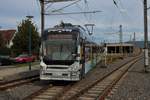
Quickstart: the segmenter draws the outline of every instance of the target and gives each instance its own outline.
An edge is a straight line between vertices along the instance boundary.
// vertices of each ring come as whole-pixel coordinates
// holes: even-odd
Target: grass
[[[115,62],[116,60],[123,59],[123,56],[114,56],[110,55],[106,57],[106,61],[108,65],[109,64]],[[102,61],[104,64],[105,60],[105,57],[103,57]]]
[[[107,60],[108,63],[110,63],[114,62],[119,59],[123,59],[123,57],[121,56],[109,56]]]

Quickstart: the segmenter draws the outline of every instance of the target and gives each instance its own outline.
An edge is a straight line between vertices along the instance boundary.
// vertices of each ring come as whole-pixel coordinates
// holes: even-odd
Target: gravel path
[[[144,73],[144,61],[143,59],[139,61],[134,65],[134,68],[130,70],[128,74],[122,82],[120,87],[119,87],[115,93],[112,97],[111,100],[150,100],[150,73]]]

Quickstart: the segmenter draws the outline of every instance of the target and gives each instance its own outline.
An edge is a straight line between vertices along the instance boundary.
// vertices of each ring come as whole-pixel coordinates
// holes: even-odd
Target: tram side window
[[[89,47],[86,47],[85,50],[85,59],[86,61],[90,60],[91,56],[90,58],[91,55],[90,54],[91,51]]]

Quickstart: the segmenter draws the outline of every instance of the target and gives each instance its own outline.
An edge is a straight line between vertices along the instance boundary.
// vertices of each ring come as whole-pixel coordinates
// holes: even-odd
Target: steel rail
[[[137,56],[135,57],[129,61],[128,61],[122,65],[111,72],[104,76],[103,77],[92,84],[91,84],[87,87],[81,90],[82,91],[77,91],[79,92],[73,95],[68,98],[65,98],[65,100],[74,100],[78,98],[76,97],[78,97],[89,90],[89,89],[93,87],[97,84],[102,81],[116,71],[122,67],[136,59],[141,57],[142,56]],[[60,98],[61,98],[61,97],[60,96]]]
[[[33,76],[31,77],[25,78],[11,81],[2,83],[0,83],[0,90],[4,90],[18,86],[28,83],[30,83],[30,82],[39,80],[39,76]]]
[[[105,99],[111,91],[116,84],[118,83],[121,78],[123,78],[123,77],[128,71],[131,67],[133,67],[134,64],[138,62],[141,58],[138,58],[136,59],[132,62],[131,63],[127,68],[128,69],[124,69],[126,70],[122,71],[121,75],[118,75],[118,76],[115,80],[114,79],[112,83],[108,85],[106,89],[99,95],[101,96],[97,96],[99,97],[95,100],[99,99],[97,100],[105,100]]]

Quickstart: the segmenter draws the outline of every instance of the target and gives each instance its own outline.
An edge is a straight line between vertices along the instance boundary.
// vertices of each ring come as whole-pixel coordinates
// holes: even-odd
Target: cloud
[[[122,2],[118,2],[119,8],[118,8],[113,4],[113,0],[86,0],[88,1],[88,5],[84,3],[84,0],[83,0],[76,5],[71,6],[69,9],[66,9],[63,11],[68,12],[79,11],[83,11],[90,10],[88,11],[95,10],[101,10],[104,12],[93,14],[72,15],[64,16],[46,16],[45,19],[45,28],[51,27],[57,24],[62,20],[65,22],[82,25],[89,23],[93,23],[96,25],[94,29],[95,35],[95,36],[99,35],[98,40],[101,39],[101,40],[105,39],[110,40],[115,40],[119,38],[116,36],[109,37],[105,35],[103,35],[103,33],[110,32],[115,32],[119,30],[119,25],[122,24],[123,26],[123,31],[126,33],[134,33],[132,32],[142,33],[143,31],[143,5],[141,1],[142,0],[117,0]],[[3,28],[7,28],[11,27],[12,28],[16,28],[19,22],[23,19],[24,19],[26,15],[33,15],[35,24],[37,24],[37,25],[40,30],[40,9],[39,0],[1,0],[0,7],[0,24],[1,24]],[[55,7],[59,8],[65,5],[57,4],[59,5],[53,6],[49,9],[51,10],[55,8]],[[140,37],[136,37],[139,39],[144,37],[140,33]],[[130,37],[125,35],[125,39],[127,39]],[[150,1],[148,1],[148,4],[150,4]]]

